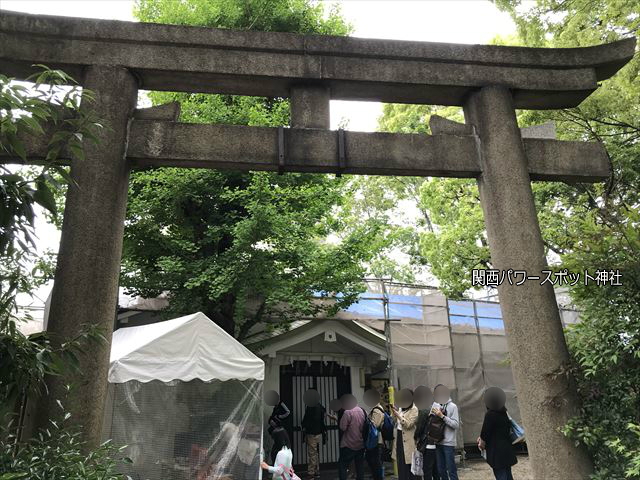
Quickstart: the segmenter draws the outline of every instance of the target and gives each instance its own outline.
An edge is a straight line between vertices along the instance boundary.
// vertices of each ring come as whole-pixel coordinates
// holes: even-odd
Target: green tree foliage
[[[173,0],[139,0],[136,4],[135,15],[142,21],[229,29],[340,35],[347,35],[353,29],[342,18],[337,8],[332,8],[329,12],[325,11],[324,4],[312,2],[308,0],[192,0],[177,2]],[[152,92],[150,96],[155,105],[177,100],[181,103],[182,111],[180,120],[185,122],[227,124],[258,126],[280,126],[288,124],[289,118],[288,99],[223,95],[210,95],[194,93]]]
[[[122,284],[131,293],[148,297],[167,292],[171,302],[166,314],[202,311],[231,334],[242,339],[257,322],[264,321],[281,325],[300,315],[316,315],[329,303],[314,301],[313,295],[342,292],[341,302],[351,302],[362,288],[361,281],[375,236],[374,228],[361,228],[345,233],[335,213],[341,208],[345,181],[328,176],[298,174],[246,173],[164,168],[132,174],[125,238]],[[136,15],[143,21],[206,26],[220,28],[344,35],[351,31],[336,9],[326,12],[323,4],[304,0],[192,0],[184,2],[142,0],[137,4]],[[176,100],[182,105],[181,121],[190,122],[266,126],[281,126],[289,123],[289,104],[287,99],[177,93],[151,92],[151,99],[156,104]]]
[[[136,174],[132,180],[129,217],[125,238],[124,268],[126,272],[123,282],[133,291],[147,297],[169,291],[171,300],[170,312],[203,311],[221,326],[242,339],[254,324],[260,320],[286,322],[296,315],[315,315],[320,305],[312,299],[313,292],[344,292],[343,301],[352,301],[360,288],[372,232],[359,232],[337,243],[324,240],[335,230],[331,212],[341,201],[341,181],[322,175],[273,175],[265,173],[240,173],[171,169],[163,169]]]
[[[581,245],[573,251],[562,256],[564,266],[576,272],[586,268],[590,271],[619,269],[622,274],[622,286],[600,285],[578,285],[570,291],[581,312],[580,322],[567,331],[568,344],[575,363],[575,374],[583,404],[581,414],[567,425],[565,432],[588,446],[595,460],[597,479],[640,478],[640,268],[640,213],[627,211],[632,220],[623,224],[601,225],[596,213],[591,213],[580,229]]]
[[[252,30],[270,32],[291,32],[307,34],[346,35],[352,32],[352,27],[344,21],[337,6],[330,6],[328,11],[323,3],[303,0],[192,0],[177,2],[173,0],[137,0],[135,11],[136,17],[145,22],[185,25],[192,25],[239,30]]]
[[[352,182],[352,186],[357,192],[354,201],[356,205],[366,205],[369,218],[376,218],[386,226],[387,246],[379,255],[386,254],[390,250],[398,250],[408,255],[410,260],[408,267],[400,268],[396,264],[386,265],[384,261],[378,266],[383,276],[389,276],[401,281],[411,281],[417,275],[424,276],[426,271],[436,278],[443,291],[451,297],[459,297],[471,287],[471,269],[476,268],[486,268],[490,266],[489,257],[477,187],[474,180],[412,177],[357,177]],[[464,118],[460,108],[423,105],[386,104],[379,122],[379,130],[389,132],[430,134],[429,119],[434,114],[463,123]],[[394,212],[393,207],[407,210],[407,204],[411,204],[413,216],[399,226],[392,221],[402,212]],[[353,208],[356,218],[361,215],[357,208]]]
[[[343,203],[336,218],[339,223],[342,234],[358,236],[367,232],[370,237],[369,249],[372,254],[368,261],[368,276],[411,283],[416,282],[416,274],[420,272],[422,266],[414,262],[405,264],[397,260],[398,256],[403,254],[413,261],[415,257],[410,247],[415,243],[416,225],[407,222],[405,208],[413,204],[419,179],[404,177],[400,178],[356,176],[350,179],[343,199]]]
[[[67,424],[71,414],[65,414],[61,407],[61,420],[51,421],[49,428],[43,430],[36,436],[24,442],[17,443],[13,435],[4,437],[0,430],[0,480],[63,480],[120,480],[124,478],[118,471],[118,466],[122,463],[131,463],[130,459],[122,456],[123,447],[117,448],[108,441],[88,452],[85,444],[73,427]]]

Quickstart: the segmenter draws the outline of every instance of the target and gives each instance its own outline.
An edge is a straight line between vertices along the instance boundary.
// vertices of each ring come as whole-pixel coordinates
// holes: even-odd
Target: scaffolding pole
[[[456,393],[459,393],[456,365],[455,358],[454,345],[453,338],[451,320],[451,315],[449,303],[449,299],[447,297],[446,301],[447,315],[447,326],[449,333],[450,344],[451,350],[451,362],[453,370],[453,374],[455,385]],[[460,414],[460,410],[459,399],[456,397],[460,419],[459,424],[459,429],[460,437],[462,437],[461,459],[460,463],[463,468],[465,466],[466,456],[464,444],[464,436],[462,416]],[[474,305],[474,312],[475,310],[475,303]],[[458,435],[457,431],[455,435]]]
[[[391,335],[391,328],[390,323],[393,321],[399,321],[399,319],[390,319],[389,302],[389,296],[384,279],[380,279],[382,293],[383,311],[386,342],[387,358],[387,369],[389,373],[389,377],[390,385],[399,388],[396,368],[393,362],[392,342]]]

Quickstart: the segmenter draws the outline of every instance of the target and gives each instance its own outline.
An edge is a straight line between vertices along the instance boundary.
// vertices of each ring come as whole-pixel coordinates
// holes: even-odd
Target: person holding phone
[[[432,423],[440,419],[435,414],[433,408],[433,395],[430,389],[425,386],[420,386],[415,389],[414,393],[415,403],[419,410],[417,425],[415,436],[416,446],[417,451],[423,454],[423,473],[422,480],[440,480],[440,476],[436,464],[436,446],[438,439],[431,430]]]
[[[460,419],[457,405],[451,399],[449,390],[444,384],[439,384],[434,389],[434,396],[435,402],[432,412],[444,422],[444,434],[442,440],[439,441],[436,447],[436,455],[437,467],[442,480],[458,480],[457,467],[455,461],[455,449],[457,445],[457,430],[460,426]]]
[[[398,392],[398,400],[397,405],[391,405],[392,413],[396,423],[395,438],[393,445],[392,458],[397,461],[398,469],[398,480],[413,480],[416,478],[411,471],[412,456],[416,448],[414,437],[419,413],[418,409],[413,401],[413,392],[409,389],[404,389]]]

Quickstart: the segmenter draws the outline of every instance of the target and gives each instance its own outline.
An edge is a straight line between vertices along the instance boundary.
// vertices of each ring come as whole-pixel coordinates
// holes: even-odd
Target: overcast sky
[[[340,3],[344,17],[355,27],[354,37],[478,44],[487,43],[497,35],[508,35],[515,32],[515,25],[508,15],[499,11],[491,2],[483,0],[449,0],[445,1],[427,0],[420,1],[386,0],[343,0],[329,3]],[[0,9],[19,11],[27,13],[97,18],[135,21],[132,12],[134,0],[0,0]],[[344,119],[348,120],[348,130],[375,131],[382,104],[374,102],[357,102],[331,101],[331,128],[337,128],[338,123]],[[40,220],[37,230],[41,249],[57,249],[60,233],[52,226]],[[48,288],[42,288],[33,302],[39,306],[48,293]]]

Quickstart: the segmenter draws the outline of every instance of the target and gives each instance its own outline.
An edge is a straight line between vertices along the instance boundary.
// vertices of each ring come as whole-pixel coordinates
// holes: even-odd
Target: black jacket
[[[499,469],[509,467],[516,464],[517,460],[510,437],[510,422],[505,408],[500,411],[487,410],[484,420],[480,436],[486,444],[487,462],[493,469]]]
[[[312,407],[308,406],[306,407],[304,416],[301,425],[306,434],[315,435],[324,434],[326,431],[326,425],[324,420],[325,416],[325,408],[319,404]]]
[[[290,411],[287,407],[283,402],[279,402],[273,409],[268,421],[269,426],[267,431],[271,434],[275,428],[282,426],[285,419],[290,416]]]
[[[414,434],[414,438],[416,445],[425,434],[430,415],[430,410],[429,409],[425,410],[420,410],[416,424],[416,429]]]

